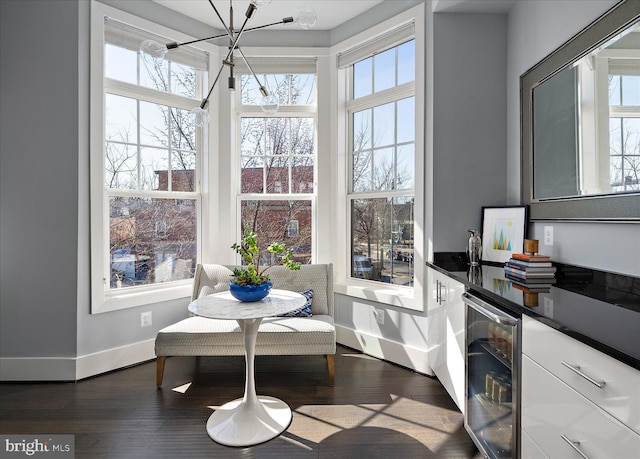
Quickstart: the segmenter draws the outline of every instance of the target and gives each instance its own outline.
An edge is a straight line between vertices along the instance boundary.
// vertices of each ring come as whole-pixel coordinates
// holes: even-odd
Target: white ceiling
[[[315,10],[317,14],[317,23],[313,30],[330,30],[351,19],[382,2],[384,0],[272,0],[271,4],[260,6],[246,27],[253,27],[280,21],[285,17],[291,16],[295,18],[300,10],[306,6]],[[182,14],[193,18],[217,29],[222,29],[220,22],[208,0],[152,0],[155,2]],[[234,18],[234,28],[239,29],[244,19],[249,0],[233,0]],[[230,0],[211,0],[228,26],[229,16]],[[289,24],[278,28],[291,28],[297,26]]]

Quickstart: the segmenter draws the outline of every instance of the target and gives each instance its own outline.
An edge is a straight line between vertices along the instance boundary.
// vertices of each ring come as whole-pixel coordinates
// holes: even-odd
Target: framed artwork
[[[504,262],[508,261],[513,253],[522,253],[527,230],[528,206],[508,206],[504,207],[482,207],[482,260],[492,262]]]

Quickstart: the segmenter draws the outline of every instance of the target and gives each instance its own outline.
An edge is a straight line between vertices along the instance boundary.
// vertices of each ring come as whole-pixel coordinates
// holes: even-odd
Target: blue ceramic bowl
[[[243,302],[253,302],[260,301],[268,295],[273,283],[269,281],[259,285],[241,286],[230,282],[230,292],[233,297]]]

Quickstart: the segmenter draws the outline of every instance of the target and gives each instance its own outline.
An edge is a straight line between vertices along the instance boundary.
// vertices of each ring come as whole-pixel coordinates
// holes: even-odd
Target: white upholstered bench
[[[282,266],[274,266],[268,270],[274,288],[299,292],[307,290],[313,290],[311,309],[313,315],[309,317],[272,317],[263,319],[258,332],[255,351],[255,355],[326,355],[330,384],[334,386],[334,357],[336,349],[336,337],[334,317],[333,273],[331,264],[316,264],[314,265],[302,265],[300,271],[292,271]],[[237,321],[202,318],[193,316],[164,328],[158,332],[155,342],[155,351],[157,358],[157,387],[162,385],[166,356],[233,356],[244,355],[244,345],[242,333]],[[227,290],[231,272],[227,266],[209,264],[199,264],[196,269],[192,299],[205,295]]]

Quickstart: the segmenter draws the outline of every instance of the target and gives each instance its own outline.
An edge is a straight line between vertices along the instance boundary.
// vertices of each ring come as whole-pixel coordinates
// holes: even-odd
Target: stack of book
[[[506,278],[512,281],[513,286],[529,293],[538,292],[548,292],[551,285],[556,282],[555,277],[556,268],[552,264],[549,256],[536,254],[535,255],[529,254],[514,253],[508,262],[506,262],[504,269]]]

